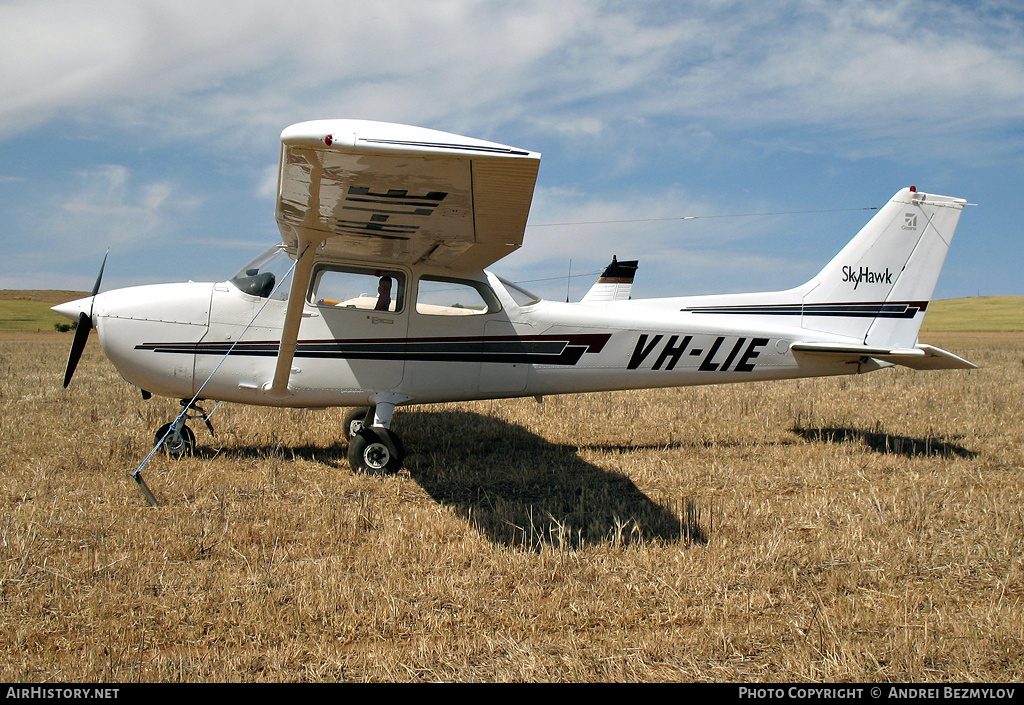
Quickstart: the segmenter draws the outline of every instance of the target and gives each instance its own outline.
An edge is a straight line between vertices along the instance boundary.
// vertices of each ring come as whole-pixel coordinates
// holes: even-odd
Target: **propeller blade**
[[[63,386],[68,387],[81,357],[93,326],[92,317],[95,298],[99,290],[109,251],[109,248],[104,256],[100,270],[91,293],[89,313],[81,312],[79,318],[68,359]]]
[[[63,386],[67,388],[74,373],[82,354],[92,328],[92,322],[90,317],[85,312],[81,312],[67,363],[66,371]]]
[[[109,250],[108,249],[104,256],[99,273],[91,293],[94,302],[96,296],[99,290],[107,258],[109,254]],[[92,302],[90,305],[90,318],[92,314]]]

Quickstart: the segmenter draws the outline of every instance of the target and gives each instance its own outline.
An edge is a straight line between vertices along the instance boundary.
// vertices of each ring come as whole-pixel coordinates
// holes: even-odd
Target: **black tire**
[[[155,434],[155,443],[160,444],[162,440],[162,447],[170,457],[181,457],[194,454],[196,446],[196,439],[194,433],[187,425],[182,425],[180,434],[171,430],[172,424],[168,423],[160,427]]]
[[[383,428],[364,428],[350,440],[348,455],[350,465],[353,471],[360,474],[377,475],[395,474],[400,470],[404,459],[404,450],[400,438],[395,434]]]
[[[351,442],[352,438],[362,430],[366,415],[369,411],[368,407],[362,407],[353,409],[346,414],[343,427],[343,432],[347,441]]]

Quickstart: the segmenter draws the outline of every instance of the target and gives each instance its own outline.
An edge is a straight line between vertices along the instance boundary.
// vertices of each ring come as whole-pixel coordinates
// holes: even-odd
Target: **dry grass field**
[[[119,377],[92,342],[69,390],[59,387],[71,334],[0,333],[0,636],[2,681],[1024,681],[1024,333],[929,333],[922,338],[982,365],[969,373],[892,369],[858,377],[700,388],[444,405],[403,410],[394,423],[410,452],[405,471],[391,478],[352,475],[340,426],[345,411],[266,410],[225,405],[214,414],[215,437],[198,427],[199,455],[180,461],[157,455],[144,475],[163,506],[151,509],[128,474],[148,452],[154,429],[177,413],[176,401],[143,399]]]

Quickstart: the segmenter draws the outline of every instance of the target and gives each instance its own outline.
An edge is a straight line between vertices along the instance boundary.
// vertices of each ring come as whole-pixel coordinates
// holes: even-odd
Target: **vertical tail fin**
[[[815,278],[803,287],[802,327],[858,338],[868,345],[907,347],[913,346],[963,208],[968,203],[962,199],[918,192],[911,186],[900,191],[888,202]]]
[[[581,303],[600,303],[614,301],[629,300],[636,269],[638,268],[638,260],[626,261],[619,262],[616,256],[613,256],[612,262],[608,265],[597,281],[582,299]]]

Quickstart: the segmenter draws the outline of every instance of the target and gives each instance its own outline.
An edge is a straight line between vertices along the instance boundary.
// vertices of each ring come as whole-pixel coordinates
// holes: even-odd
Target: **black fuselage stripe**
[[[832,317],[908,318],[912,318],[920,312],[926,312],[928,301],[920,302],[884,302],[850,303],[794,304],[766,305],[694,307],[680,309],[681,311],[702,314],[745,315],[809,316]]]
[[[600,352],[611,334],[594,334],[545,338],[525,338],[504,337],[492,338],[371,340],[367,341],[307,341],[296,344],[295,358],[470,362],[528,363],[564,365],[575,365],[585,352]],[[274,341],[250,342],[185,343],[181,342],[139,344],[135,349],[163,353],[198,355],[224,355],[258,357],[277,357],[280,343]]]

